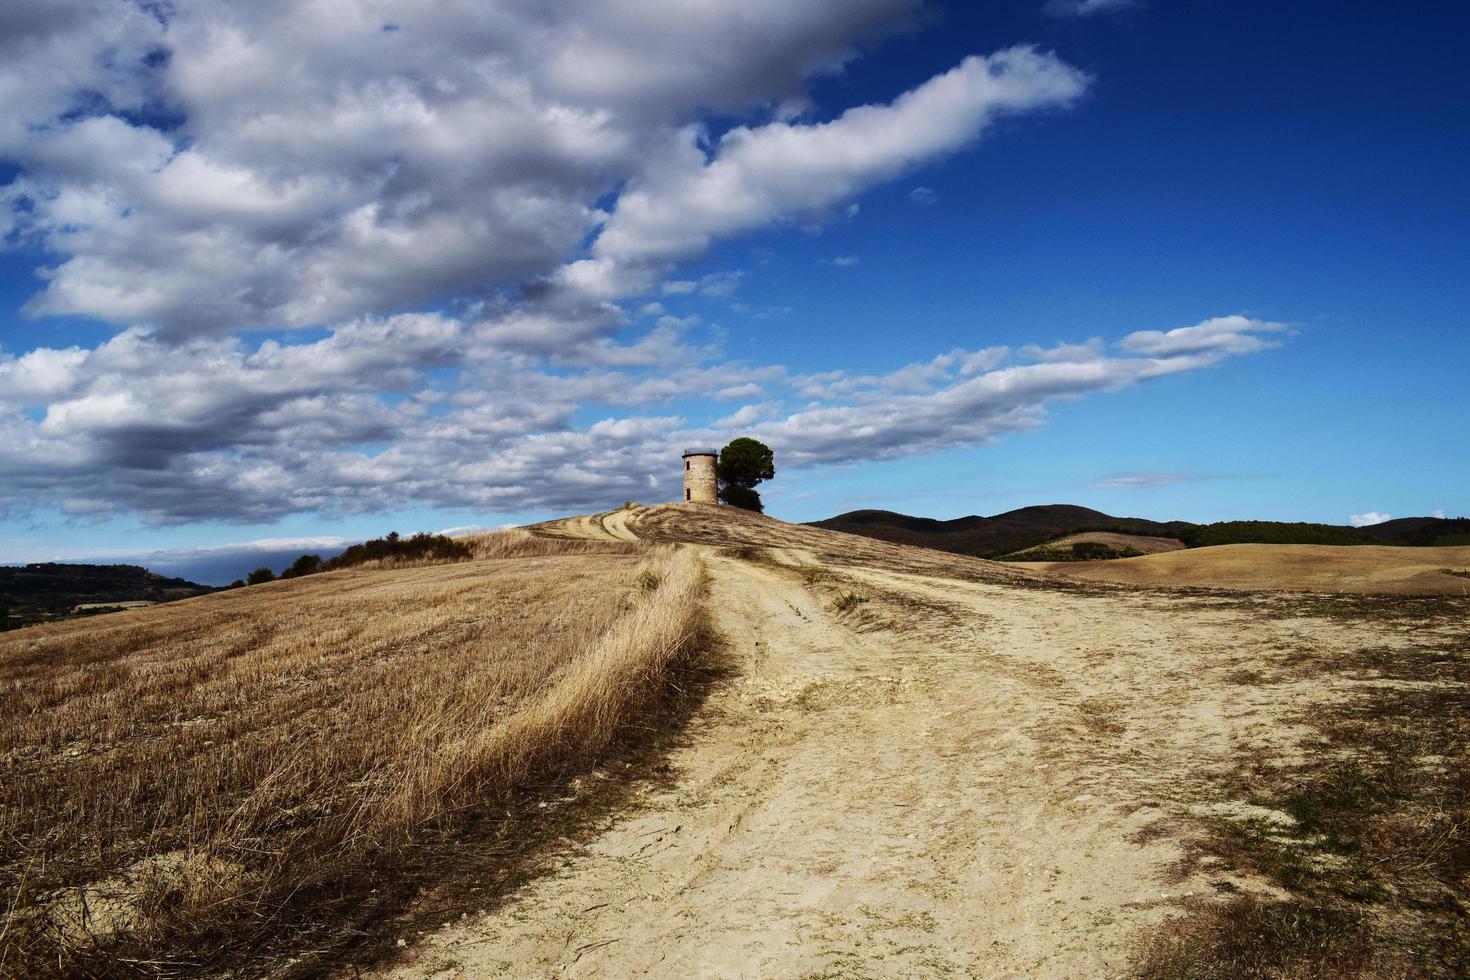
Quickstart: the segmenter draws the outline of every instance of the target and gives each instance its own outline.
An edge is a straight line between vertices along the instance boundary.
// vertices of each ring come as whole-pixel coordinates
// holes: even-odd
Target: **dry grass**
[[[1215,819],[1207,823],[1180,871],[1210,866],[1253,874],[1275,886],[1285,896],[1274,900],[1237,894],[1222,902],[1203,901],[1152,938],[1140,961],[1139,975],[1150,978],[1371,976],[1376,977],[1464,977],[1470,972],[1470,774],[1463,768],[1470,746],[1466,692],[1470,685],[1470,641],[1461,638],[1400,649],[1320,650],[1265,675],[1265,683],[1298,678],[1350,677],[1377,682],[1354,697],[1329,706],[1318,705],[1295,721],[1316,731],[1305,760],[1291,766],[1248,752],[1218,787],[1219,794],[1276,816],[1274,820]]]
[[[693,553],[610,543],[551,542],[513,531],[475,538],[477,556],[522,556],[409,570],[350,570],[229,592],[167,606],[18,631],[0,642],[0,933],[0,975],[179,971],[239,959],[383,880],[426,839],[448,833],[476,812],[522,804],[527,790],[607,754],[661,696],[679,668],[703,642],[702,571]]]
[[[1118,533],[1114,532],[1092,531],[1069,535],[1026,548],[1006,556],[1001,560],[1021,562],[1047,562],[1056,560],[1045,556],[1049,553],[1068,550],[1075,544],[1099,544],[1116,551],[1132,550],[1144,554],[1166,553],[1186,549],[1184,543],[1176,538]]]
[[[470,547],[474,560],[480,560],[513,557],[529,557],[551,555],[641,554],[649,550],[649,546],[646,542],[557,538],[536,534],[521,528],[511,528],[462,537],[457,539]]]
[[[788,565],[815,563],[830,569],[861,566],[943,578],[1070,591],[1086,591],[1092,587],[1000,563],[916,546],[902,545],[837,531],[786,522],[736,508],[684,503],[660,505],[614,514],[627,522],[637,536],[647,541],[702,544],[731,550],[736,556]],[[590,521],[586,518],[550,522],[537,526],[549,533],[576,537],[599,534],[608,515],[597,515]]]
[[[1466,581],[1444,573],[1445,566],[1461,566],[1470,561],[1470,547],[1415,547],[1236,544],[1182,550],[1103,562],[1069,562],[1032,566],[1080,581],[1106,582],[1145,587],[1196,587],[1249,590],[1470,596]]]

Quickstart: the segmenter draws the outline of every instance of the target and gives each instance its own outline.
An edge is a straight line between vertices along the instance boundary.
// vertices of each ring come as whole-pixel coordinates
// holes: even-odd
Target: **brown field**
[[[243,976],[564,977],[1460,977],[1470,972],[1470,598],[1132,588],[890,543],[699,505],[667,505],[559,520],[479,544],[481,560],[448,566],[350,571],[12,634],[0,646],[5,701],[4,886],[18,901],[0,932],[1,974],[61,944],[77,973],[172,975],[230,967]],[[400,874],[487,847],[460,822],[517,805],[575,809],[582,780],[622,786],[602,808],[552,826],[515,873],[422,889],[388,915],[354,920],[344,909]],[[614,768],[605,755],[653,723],[648,706],[708,644],[697,639],[703,604],[727,672],[644,767]],[[83,895],[101,911],[89,948],[74,925]],[[513,823],[484,855],[493,865],[524,831]],[[345,920],[354,939],[328,943],[329,922]],[[439,842],[430,859],[414,844],[428,833]],[[580,773],[551,788],[546,773]],[[132,959],[84,958],[88,948]]]
[[[1175,538],[1096,531],[1090,531],[1070,535],[1050,541],[1018,553],[1016,558],[1011,560],[1024,561],[1026,552],[1043,549],[1066,549],[1077,543],[1093,543],[1102,544],[1119,551],[1130,548],[1146,555],[1182,550],[1186,547],[1182,541]]]
[[[511,805],[523,784],[595,758],[621,737],[701,640],[701,566],[693,553],[606,542],[560,542],[515,532],[476,539],[479,560],[437,567],[354,569],[226,592],[159,607],[16,631],[0,639],[0,884],[6,916],[0,938],[0,975],[179,970],[236,960],[292,925],[309,924],[373,884],[428,833],[451,828],[460,810]]]
[[[967,557],[911,548],[697,505],[672,505],[550,522],[542,531],[576,537],[689,542],[702,549],[711,575],[712,614],[739,667],[668,762],[674,780],[645,786],[635,806],[567,846],[551,873],[449,925],[409,929],[403,954],[373,972],[394,977],[568,976],[975,977],[1464,976],[1470,792],[1461,762],[1470,748],[1470,602],[1441,596],[1408,600],[1100,588]]]
[[[1023,567],[1046,571],[1078,580],[1150,587],[1197,587],[1248,590],[1448,595],[1470,595],[1470,578],[1450,573],[1470,571],[1470,547],[1416,548],[1412,547],[1234,544],[1096,562],[1026,563]]]

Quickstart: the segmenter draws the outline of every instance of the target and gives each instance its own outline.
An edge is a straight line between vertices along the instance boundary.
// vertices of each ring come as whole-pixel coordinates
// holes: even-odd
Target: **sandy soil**
[[[380,975],[400,977],[907,977],[1104,976],[1124,973],[1140,937],[1198,896],[1266,887],[1204,867],[1173,875],[1182,847],[1175,821],[1196,806],[1199,782],[1246,749],[1284,760],[1299,756],[1302,734],[1284,719],[1308,702],[1350,697],[1353,682],[1244,684],[1237,675],[1276,653],[1324,644],[1389,647],[1408,642],[1403,633],[1357,622],[1261,616],[1239,603],[1159,594],[1040,587],[993,563],[956,558],[948,573],[907,549],[866,551],[862,562],[833,559],[849,536],[745,519],[735,543],[768,537],[754,556],[701,544],[711,575],[712,603],[739,667],[672,758],[674,785],[647,789],[634,810],[609,819],[597,835],[560,855],[553,869],[490,911],[416,938]],[[683,507],[560,521],[567,535],[709,535]],[[865,600],[835,612],[847,593]],[[1245,801],[1219,800],[1223,813]]]
[[[1226,545],[1099,562],[1027,563],[1022,566],[1083,580],[1160,587],[1203,587],[1232,589],[1407,594],[1470,595],[1470,578],[1447,574],[1444,569],[1470,571],[1470,547],[1411,548],[1403,547],[1240,544]]]

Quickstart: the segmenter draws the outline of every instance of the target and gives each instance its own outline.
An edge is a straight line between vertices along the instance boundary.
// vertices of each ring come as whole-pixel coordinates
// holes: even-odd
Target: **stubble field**
[[[10,969],[45,952],[76,972],[182,975],[232,966],[251,975],[401,976],[1170,977],[1460,976],[1470,969],[1470,778],[1470,600],[1441,596],[1124,587],[876,541],[698,505],[666,505],[556,521],[480,544],[481,561],[427,568],[365,569],[15,634],[0,649],[5,690],[4,881],[11,904],[0,945]],[[501,854],[528,825],[509,822],[490,848],[468,828],[515,807],[572,810],[510,875]],[[418,889],[375,919],[347,911],[413,868]],[[725,672],[677,719],[658,706],[715,659]],[[442,858],[484,852],[488,862],[465,887],[433,884]],[[666,732],[646,766],[616,769],[607,760],[655,726]],[[621,787],[590,810],[567,777]]]

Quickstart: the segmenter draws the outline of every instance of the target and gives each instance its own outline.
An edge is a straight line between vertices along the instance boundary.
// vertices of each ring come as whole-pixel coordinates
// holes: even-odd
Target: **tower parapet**
[[[696,448],[683,450],[684,474],[684,501],[717,504],[718,500],[716,465],[718,457],[717,450],[710,448]]]

